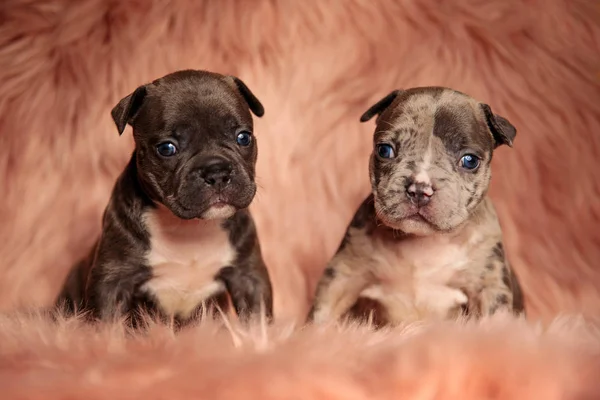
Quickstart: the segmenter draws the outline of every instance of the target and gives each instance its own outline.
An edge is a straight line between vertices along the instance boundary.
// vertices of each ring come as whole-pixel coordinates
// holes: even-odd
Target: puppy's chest
[[[214,278],[221,268],[230,264],[235,260],[236,252],[230,242],[228,234],[223,228],[220,221],[174,221],[151,214],[145,219],[150,237],[150,249],[146,255],[146,262],[152,271],[152,278],[144,284],[143,289],[152,295],[164,313],[185,318],[190,316],[202,302],[225,290],[224,285]]]
[[[399,281],[404,281],[408,278],[414,281],[426,281],[434,283],[446,284],[454,277],[467,269],[472,260],[472,255],[469,246],[462,244],[458,244],[444,237],[426,237],[394,241],[375,239],[373,246],[373,256],[376,261],[374,273],[381,282],[393,284]]]
[[[443,317],[451,310],[461,306],[467,302],[467,297],[458,287],[459,282],[468,281],[473,274],[474,254],[470,244],[457,242],[443,236],[441,237],[429,237],[395,241],[375,240],[373,251],[373,272],[377,283],[364,291],[363,295],[378,300],[384,299],[388,304],[396,304],[397,309],[404,309],[418,317],[435,315]]]

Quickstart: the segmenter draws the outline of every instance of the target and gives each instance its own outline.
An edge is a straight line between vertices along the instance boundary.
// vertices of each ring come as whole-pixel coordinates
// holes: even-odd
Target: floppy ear
[[[119,101],[119,103],[112,109],[111,114],[114,121],[117,127],[119,135],[122,134],[127,124],[130,123],[137,113],[142,105],[147,92],[145,85],[139,87],[132,93]]]
[[[386,96],[380,100],[372,106],[366,111],[364,113],[360,118],[360,122],[366,122],[376,115],[380,115],[383,111],[389,107],[395,99],[403,90],[394,90]]]
[[[505,118],[493,113],[489,105],[482,103],[481,106],[484,112],[487,124],[495,140],[495,147],[505,144],[513,148],[513,143],[516,136],[516,128]]]
[[[233,80],[233,82],[240,93],[245,100],[249,107],[249,108],[256,116],[261,117],[264,115],[264,107],[258,99],[247,86],[242,80],[234,76],[229,76],[229,78]]]

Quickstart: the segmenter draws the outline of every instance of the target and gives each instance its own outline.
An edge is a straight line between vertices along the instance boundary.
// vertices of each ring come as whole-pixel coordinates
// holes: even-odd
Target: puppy
[[[493,206],[487,195],[491,174],[491,162],[494,149],[504,144],[512,147],[517,130],[504,118],[493,113],[488,105],[480,103],[465,94],[443,87],[424,87],[394,91],[367,110],[360,118],[363,123],[377,115],[374,146],[369,165],[372,194],[361,204],[348,227],[344,239],[317,286],[316,295],[308,320],[322,322],[357,313],[364,301],[375,301],[381,315],[375,316],[379,323],[397,324],[424,318],[448,319],[463,314],[476,317],[492,314],[501,309],[524,312],[523,298],[518,281],[505,256],[500,225]]]
[[[223,295],[228,294],[235,311],[244,320],[262,311],[268,318],[272,318],[272,291],[269,276],[263,260],[255,226],[248,208],[256,194],[255,165],[257,158],[257,144],[253,132],[253,121],[250,111],[260,118],[264,113],[263,105],[239,78],[203,71],[186,70],[173,73],[138,88],[119,102],[110,112],[120,135],[129,123],[133,129],[135,149],[128,164],[116,183],[103,217],[102,232],[89,257],[72,270],[57,301],[71,310],[76,308],[87,310],[94,317],[101,320],[149,312],[180,322],[189,321],[197,315],[203,303],[211,299],[223,300]]]

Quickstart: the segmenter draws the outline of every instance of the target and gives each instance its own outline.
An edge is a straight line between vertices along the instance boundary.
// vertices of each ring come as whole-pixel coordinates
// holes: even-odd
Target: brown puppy
[[[131,160],[117,181],[103,218],[102,234],[88,258],[75,267],[68,278],[58,302],[72,308],[90,309],[95,317],[103,319],[124,315],[130,317],[140,310],[157,312],[160,316],[182,322],[190,321],[199,311],[205,301],[219,297],[223,306],[223,294],[228,293],[236,312],[245,319],[262,311],[270,318],[272,314],[271,284],[263,261],[255,227],[248,208],[256,193],[255,176],[257,145],[253,133],[253,121],[250,111],[261,117],[264,112],[262,105],[243,82],[237,78],[204,71],[185,70],[173,73],[138,88],[119,102],[111,112],[120,135],[128,124],[132,125],[135,145]]]
[[[465,94],[447,88],[425,87],[394,91],[367,110],[361,118],[362,123],[378,115],[374,139],[374,147],[369,166],[372,194],[362,203],[349,226],[341,245],[326,269],[317,289],[315,301],[308,319],[317,322],[336,320],[361,304],[360,298],[375,300],[384,311],[381,320],[393,324],[424,318],[450,318],[464,313],[471,316],[490,315],[502,308],[520,312],[524,310],[523,299],[518,282],[504,254],[501,229],[492,204],[487,195],[491,174],[490,167],[494,148],[504,144],[512,147],[517,130],[505,119],[493,113],[488,105],[480,103]]]

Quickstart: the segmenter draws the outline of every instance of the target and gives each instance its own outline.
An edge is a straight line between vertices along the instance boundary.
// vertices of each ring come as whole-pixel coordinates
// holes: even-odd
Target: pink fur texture
[[[348,327],[319,329],[311,327],[293,333],[286,325],[265,329],[257,324],[249,331],[206,323],[176,336],[166,327],[152,326],[149,331],[138,336],[127,335],[118,325],[94,329],[72,320],[52,324],[41,318],[0,318],[0,385],[3,399],[99,399],[145,399],[278,400],[282,399],[359,400],[396,399],[414,400],[429,399],[466,400],[499,399],[589,400],[598,398],[600,344],[598,331],[577,320],[557,321],[546,330],[532,328],[521,322],[499,317],[474,325],[442,324],[408,326],[394,331],[373,332],[364,328]]]
[[[372,124],[360,124],[357,119],[366,108],[394,88],[428,85],[450,86],[484,101],[519,128],[514,149],[500,148],[495,157],[491,192],[505,231],[507,252],[524,288],[530,320],[552,321],[560,313],[598,314],[600,310],[600,180],[597,176],[600,136],[600,4],[593,0],[343,0],[122,0],[3,0],[0,4],[0,160],[0,311],[51,304],[71,264],[85,253],[99,231],[101,214],[115,179],[133,149],[130,129],[119,137],[108,113],[114,104],[141,84],[177,69],[196,68],[237,75],[245,81],[266,106],[266,117],[257,120],[259,193],[252,207],[275,290],[275,311],[279,320],[303,320],[320,273],[337,247],[354,209],[368,192],[367,157],[371,149]],[[98,334],[69,321],[54,327],[42,319],[3,321],[0,327],[0,389],[14,398],[152,398],[203,398],[251,398],[375,398],[407,393],[406,398],[484,398],[485,393],[498,398],[559,398],[565,389],[588,389],[597,376],[589,356],[548,335],[537,336],[516,322],[506,322],[493,328],[440,326],[410,340],[395,332],[377,336],[366,332],[306,331],[272,343],[265,353],[216,346],[228,336],[205,327],[175,339],[158,327],[139,339],[124,339],[119,331],[108,327]],[[577,348],[596,353],[598,344],[585,341]]]

